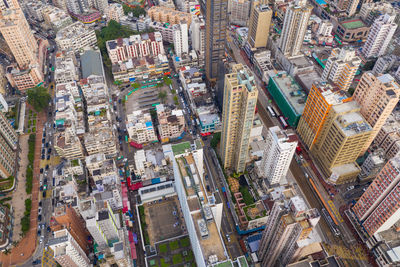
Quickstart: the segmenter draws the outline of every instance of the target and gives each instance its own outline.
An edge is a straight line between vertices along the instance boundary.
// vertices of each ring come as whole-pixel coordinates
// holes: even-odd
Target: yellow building
[[[265,48],[267,44],[269,33],[270,26],[272,15],[272,11],[268,5],[261,5],[255,2],[251,11],[249,24],[248,41],[251,47],[256,48]]]
[[[331,183],[340,184],[350,182],[355,180],[360,171],[359,167],[355,161],[359,155],[362,149],[372,133],[372,128],[360,113],[360,107],[355,101],[351,101],[342,104],[333,106],[328,115],[321,131],[311,150],[311,152],[323,173]]]
[[[256,104],[257,102],[258,92],[254,78],[254,75],[248,67],[241,64],[237,64],[232,67],[231,73],[225,75],[225,83],[223,103],[222,123],[221,150],[222,160],[224,168],[228,168],[234,170],[239,173],[244,171],[249,146],[250,132],[252,128]]]
[[[189,13],[178,11],[172,8],[165,7],[159,6],[153,6],[148,10],[148,14],[152,20],[153,21],[162,22],[160,23],[179,24],[184,23],[190,25],[192,19],[192,15]]]
[[[390,74],[386,74],[377,76],[368,72],[363,75],[353,95],[353,100],[357,101],[361,108],[361,113],[367,121],[372,127],[372,132],[368,140],[362,150],[361,154],[365,153],[370,145],[371,144],[399,101],[400,93],[400,86]]]
[[[336,87],[328,83],[323,82],[319,82],[312,85],[312,87],[307,98],[306,104],[298,125],[297,130],[302,140],[306,145],[310,150],[317,139],[324,124],[327,116],[333,106],[352,100],[346,96],[345,92],[340,90]]]

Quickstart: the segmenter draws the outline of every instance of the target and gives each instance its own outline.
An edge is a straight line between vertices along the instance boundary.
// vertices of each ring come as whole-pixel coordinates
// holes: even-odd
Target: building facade
[[[306,0],[297,0],[294,2],[290,3],[286,11],[281,36],[278,45],[280,49],[284,55],[290,57],[298,55],[302,46],[308,23],[312,10],[312,6],[308,4]]]
[[[240,64],[233,65],[231,73],[225,75],[225,83],[223,109],[222,120],[221,149],[222,161],[224,168],[229,168],[234,170],[239,173],[244,171],[248,152],[250,133],[252,127],[258,94],[258,90],[254,78],[253,74],[248,67]]]
[[[386,74],[377,76],[369,72],[363,74],[353,95],[353,100],[358,102],[360,106],[360,111],[366,120],[372,127],[372,132],[367,142],[365,143],[361,153],[365,153],[372,142],[388,118],[399,101],[400,93],[400,86],[390,74]]]
[[[76,52],[86,47],[91,47],[97,45],[97,39],[94,30],[88,28],[81,22],[78,21],[64,28],[57,33],[55,41],[56,41],[58,46],[59,46],[60,50],[68,50],[70,49]]]
[[[225,51],[226,29],[227,22],[228,18],[227,16],[228,0],[210,0],[206,2],[206,24],[205,22],[206,30],[206,36],[205,63],[206,76],[209,81],[216,81],[219,71],[219,66],[224,56]]]
[[[256,48],[264,48],[266,47],[269,35],[269,30],[272,17],[272,11],[268,5],[262,5],[255,3],[251,11],[249,24],[248,41],[251,47]]]
[[[395,224],[400,219],[400,203],[399,199],[400,185],[400,159],[396,157],[388,161],[383,168],[352,209],[360,223],[369,235],[372,236],[377,233],[387,230]]]
[[[361,63],[361,59],[355,54],[355,50],[351,48],[344,48],[340,49],[335,47],[332,51],[330,56],[327,61],[326,65],[322,74],[322,79],[326,81],[331,81],[337,85],[341,90],[348,90]]]
[[[17,164],[17,149],[18,137],[15,131],[9,123],[3,112],[0,112],[0,171],[0,178],[7,178],[15,173]]]
[[[373,24],[370,30],[366,41],[362,49],[363,55],[367,58],[379,57],[385,54],[387,48],[397,28],[397,24],[394,22],[395,16],[393,15],[385,14],[376,19]]]
[[[250,10],[251,8],[252,2],[248,0],[229,0],[228,4],[229,20],[231,24],[233,24],[241,26],[247,26],[247,23],[249,19]]]
[[[260,166],[263,177],[267,178],[270,184],[278,184],[286,175],[293,157],[297,144],[297,139],[295,134],[286,132],[285,130],[280,130],[279,126],[275,126],[268,129],[268,135],[266,139],[265,149],[262,158]]]

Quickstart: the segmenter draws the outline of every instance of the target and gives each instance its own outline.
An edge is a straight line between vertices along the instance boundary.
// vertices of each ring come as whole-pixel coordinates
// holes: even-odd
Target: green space
[[[32,190],[33,172],[34,155],[35,149],[35,141],[36,135],[34,134],[30,134],[28,141],[28,163],[26,171],[26,192],[27,194],[31,194]]]
[[[163,257],[160,261],[161,265],[161,267],[169,267],[170,265],[170,264],[166,262],[164,258]]]
[[[341,23],[346,29],[355,29],[363,27],[367,27],[366,26],[360,19],[350,19],[352,20],[344,21]]]
[[[28,103],[34,107],[35,111],[40,112],[46,108],[49,104],[51,97],[47,89],[41,86],[37,86],[37,87],[32,88],[27,91],[28,99]]]
[[[160,91],[158,96],[160,99],[162,103],[164,103],[167,96],[167,93],[164,91]]]
[[[180,246],[179,247],[179,242],[178,240],[174,240],[174,241],[169,242],[169,246],[171,250],[175,250],[179,248]]]
[[[248,221],[250,221],[254,219],[258,219],[266,216],[266,210],[262,210],[261,213],[260,213],[256,216],[254,217],[256,218],[251,218],[248,213],[249,209],[255,208],[256,207],[256,203],[252,204],[254,205],[246,206],[244,207],[243,210],[245,214]]]
[[[216,132],[218,133],[214,133],[214,134],[211,141],[210,142],[211,147],[214,149],[216,149],[220,141],[221,137],[221,132]]]
[[[29,231],[30,225],[30,215],[32,204],[32,203],[31,199],[26,199],[25,202],[25,210],[24,215],[21,219],[21,228],[22,232],[24,235]]]
[[[179,105],[178,96],[176,95],[174,95],[173,99],[174,101],[174,103],[177,107]]]
[[[160,253],[164,253],[168,252],[168,248],[166,243],[159,245],[159,251]]]
[[[77,159],[73,159],[75,160],[71,160],[71,163],[72,167],[80,166],[79,165],[79,160]]]
[[[14,182],[15,179],[14,176],[9,176],[8,178],[0,179],[0,192],[2,191],[9,190],[12,186]]]
[[[182,247],[186,247],[185,248],[190,246],[190,241],[189,237],[186,237],[180,240],[180,242]]]
[[[243,197],[243,200],[247,206],[249,206],[253,204],[254,204],[254,200],[252,196],[249,191],[247,186],[242,186],[242,184],[239,188],[239,190]]]
[[[194,256],[192,250],[190,250],[186,253],[188,254],[185,256],[185,261],[188,262],[192,261],[194,260]]]
[[[145,245],[149,245],[150,244],[150,240],[149,236],[147,232],[147,225],[145,219],[145,217],[144,206],[139,206],[139,212],[141,227],[143,235]]]
[[[190,143],[191,142],[183,142],[178,144],[172,145],[172,150],[175,156],[178,155],[183,154],[186,150],[191,148]]]
[[[183,258],[181,254],[174,254],[172,258],[173,264],[181,264],[183,262]]]

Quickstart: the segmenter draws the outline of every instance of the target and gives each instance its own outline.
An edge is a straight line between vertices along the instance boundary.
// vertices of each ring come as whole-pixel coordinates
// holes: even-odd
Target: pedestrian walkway
[[[46,119],[46,112],[42,112],[38,114],[36,129],[35,157],[33,172],[34,180],[33,178],[32,197],[32,207],[30,217],[30,229],[23,239],[19,242],[17,246],[13,248],[9,254],[0,253],[0,262],[2,265],[2,267],[6,267],[21,264],[29,260],[35,251],[37,244],[37,232],[36,232],[38,223],[37,220],[38,213],[39,181],[40,164],[41,148],[41,143],[43,127]]]

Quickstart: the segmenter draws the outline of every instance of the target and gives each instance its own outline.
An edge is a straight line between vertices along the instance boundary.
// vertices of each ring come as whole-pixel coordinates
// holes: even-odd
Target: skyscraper
[[[260,166],[263,177],[267,178],[270,184],[278,184],[281,180],[286,175],[293,157],[297,144],[297,138],[295,134],[280,129],[278,125],[273,127],[269,128],[268,135],[266,139],[266,143]]]
[[[307,98],[306,104],[298,125],[297,130],[301,138],[308,148],[311,149],[313,145],[316,141],[320,134],[323,126],[326,121],[328,114],[334,105],[338,105],[351,99],[347,97],[344,91],[342,91],[328,83],[322,82],[317,83],[313,84],[311,89]]]
[[[322,79],[326,81],[331,81],[335,83],[341,90],[348,90],[358,69],[358,68],[361,63],[361,59],[355,54],[355,50],[352,48],[346,47],[341,49],[337,48],[333,49],[330,56],[327,61],[326,65],[322,74]]]
[[[394,22],[396,17],[395,15],[385,14],[376,19],[373,24],[370,30],[366,41],[362,49],[363,55],[367,58],[378,57],[384,55],[388,45],[390,42],[397,28],[397,24]]]
[[[248,41],[251,47],[256,48],[265,48],[267,44],[269,33],[270,24],[272,16],[272,11],[268,5],[261,5],[257,2],[254,2],[251,11],[249,25]]]
[[[261,260],[261,267],[280,266],[286,266],[291,260],[297,248],[297,241],[302,240],[307,238],[320,219],[319,213],[317,209],[309,209],[302,198],[298,196],[292,196],[288,199],[284,197],[280,200],[276,201],[273,206],[267,221],[266,226],[261,239],[257,257]]]
[[[224,168],[229,168],[234,170],[239,173],[244,171],[248,151],[250,132],[253,124],[254,114],[258,96],[258,92],[253,74],[249,68],[240,64],[237,64],[232,67],[231,73],[225,75],[222,121],[221,150],[222,160]]]
[[[378,232],[385,231],[394,225],[400,218],[400,158],[394,157],[386,163],[386,164],[368,188],[357,202],[352,209],[361,224],[368,233],[371,236]]]
[[[280,49],[284,55],[290,57],[298,55],[302,46],[308,23],[311,13],[312,9],[311,5],[307,4],[307,0],[296,0],[295,2],[291,2],[288,7],[285,14],[284,22],[280,39],[278,44]]]
[[[357,101],[360,106],[360,111],[366,120],[372,127],[372,132],[368,140],[365,144],[361,152],[361,154],[365,153],[368,148],[388,118],[399,101],[400,93],[400,86],[390,74],[386,74],[377,76],[369,72],[363,74],[353,95],[353,100]]]
[[[62,229],[64,230],[57,231],[53,233],[54,238],[53,238],[48,241],[48,245],[54,252],[54,259],[63,267],[90,267],[90,261],[87,256],[82,249],[68,231],[67,229]]]
[[[368,139],[372,131],[371,127],[363,117],[360,112],[360,108],[356,101],[351,101],[338,105],[334,105],[329,112],[320,134],[310,151],[314,156],[322,171],[331,183],[338,184],[354,181],[361,170],[355,161],[358,157],[361,151]]]
[[[227,10],[228,0],[207,0],[205,4],[206,8],[206,43],[205,60],[205,64],[206,76],[209,81],[215,82],[218,76],[220,63],[221,63],[224,56],[225,51],[225,47],[227,18]]]
[[[19,7],[14,8],[10,8],[2,10],[0,17],[0,31],[8,45],[20,68],[24,69],[30,66],[29,65],[37,63],[38,59],[37,53],[38,51],[38,46],[36,41],[32,33],[24,15],[22,11]],[[11,6],[16,6],[17,2],[16,4]]]
[[[17,155],[17,147],[18,137],[16,133],[12,127],[7,120],[7,119],[1,111],[0,114],[0,178],[6,178],[14,174],[16,169]]]
[[[246,27],[249,19],[250,10],[252,5],[252,1],[248,0],[229,0],[228,2],[229,22],[233,24],[242,26]]]

